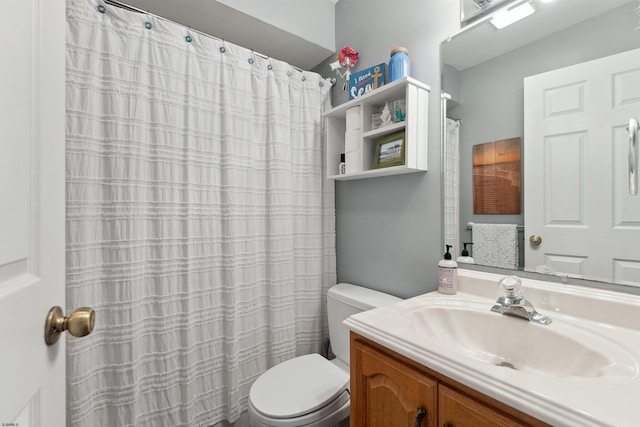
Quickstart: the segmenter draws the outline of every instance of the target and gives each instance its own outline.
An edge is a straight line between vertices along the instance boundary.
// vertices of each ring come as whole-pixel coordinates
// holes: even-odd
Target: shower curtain
[[[450,118],[446,118],[445,123],[444,160],[444,183],[443,187],[444,197],[444,243],[453,246],[454,260],[456,253],[458,256],[461,252],[459,222],[459,132],[460,122]]]
[[[319,351],[327,330],[325,295],[328,287],[336,282],[333,183],[324,179],[325,161],[322,139],[322,112],[328,105],[330,85],[315,73],[298,71],[285,63],[255,55],[249,50],[205,36],[163,19],[128,11],[94,0],[67,0],[67,222],[67,307],[90,306],[96,310],[96,330],[83,340],[68,339],[68,420],[72,426],[210,426],[227,419],[233,423],[246,408],[250,385],[266,368],[297,355]]]

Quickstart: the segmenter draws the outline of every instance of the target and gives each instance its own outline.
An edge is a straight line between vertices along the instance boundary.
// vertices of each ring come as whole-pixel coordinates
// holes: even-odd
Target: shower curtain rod
[[[103,0],[106,4],[121,8],[129,11],[148,15],[161,20],[172,23],[175,23],[184,27],[198,34],[218,41],[225,42],[225,40],[183,24],[147,11],[117,0]],[[249,49],[254,54],[268,60],[272,58],[269,56],[256,51]],[[308,71],[310,70],[305,70],[293,65],[287,64],[296,70],[302,72]],[[334,77],[329,78],[323,77],[324,78],[330,80],[332,85],[335,85],[337,79]]]

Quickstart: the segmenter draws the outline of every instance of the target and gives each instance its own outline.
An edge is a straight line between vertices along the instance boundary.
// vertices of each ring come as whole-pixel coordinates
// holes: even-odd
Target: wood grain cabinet
[[[492,427],[540,427],[548,425],[503,403],[484,395],[477,391],[454,381],[442,375],[357,334],[351,332],[351,406],[350,423],[351,427]]]
[[[351,376],[352,380],[351,391],[351,426],[387,427],[392,426],[436,426],[437,381],[429,376],[357,340],[352,345]]]
[[[523,427],[529,425],[520,422],[516,419],[503,415],[490,406],[473,399],[443,384],[439,384],[438,388],[439,420],[439,426],[462,427]]]

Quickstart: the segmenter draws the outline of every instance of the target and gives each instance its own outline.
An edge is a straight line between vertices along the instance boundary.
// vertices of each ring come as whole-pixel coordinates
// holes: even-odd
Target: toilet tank
[[[345,283],[341,283],[332,287],[328,290],[327,301],[328,319],[331,347],[334,354],[344,363],[349,366],[349,329],[345,327],[342,323],[346,318],[354,314],[400,301],[401,299],[391,295],[359,286]]]

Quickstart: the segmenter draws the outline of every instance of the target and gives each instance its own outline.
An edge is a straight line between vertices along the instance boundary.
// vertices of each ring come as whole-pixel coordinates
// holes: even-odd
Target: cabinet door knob
[[[417,410],[415,422],[414,427],[421,427],[422,425],[422,421],[427,414],[427,411],[423,408],[418,406]]]

